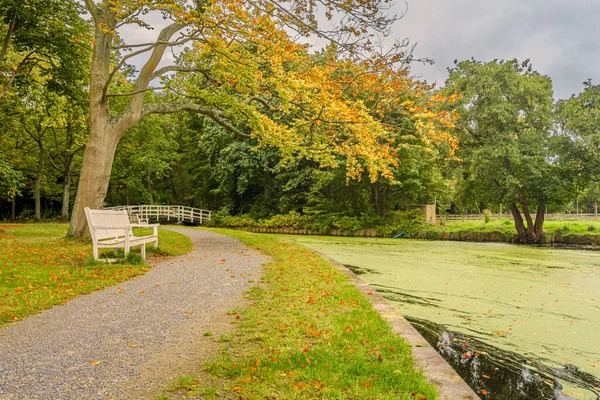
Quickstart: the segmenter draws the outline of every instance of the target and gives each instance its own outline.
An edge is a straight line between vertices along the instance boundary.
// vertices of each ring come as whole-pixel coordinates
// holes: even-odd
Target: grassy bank
[[[416,210],[407,212],[397,212],[393,220],[387,222],[377,218],[325,216],[301,215],[293,212],[282,215],[276,215],[268,219],[254,220],[247,215],[216,217],[211,223],[217,226],[263,233],[340,236],[393,237],[399,235],[405,238],[485,242],[519,242],[513,219],[503,219],[458,221],[457,220],[445,221],[441,215],[436,226],[425,222],[422,214]],[[551,243],[573,245],[600,245],[600,221],[564,220],[551,220],[544,223],[544,243]]]
[[[192,376],[182,377],[163,398],[173,398],[185,394],[220,398],[235,397],[254,399],[277,398],[348,398],[391,399],[436,399],[437,395],[433,386],[426,383],[422,375],[414,370],[411,349],[401,338],[393,334],[390,327],[373,308],[368,300],[337,271],[320,257],[302,247],[281,241],[270,235],[218,230],[239,239],[248,245],[273,257],[273,261],[265,266],[265,272],[260,284],[249,291],[250,306],[237,315],[238,329],[235,334],[218,338],[223,344],[216,360],[208,364],[201,375],[209,374],[209,381],[217,381],[218,385],[210,386]]]
[[[130,263],[112,264],[93,262],[91,255],[91,241],[65,238],[68,226],[64,224],[21,224],[19,225],[0,225],[0,325],[12,321],[16,321],[58,304],[64,303],[78,295],[92,292],[142,274],[148,270],[148,266],[140,263],[132,256]],[[189,237],[170,231],[159,230],[159,248],[157,254],[172,255],[184,254],[192,250]],[[155,250],[148,246],[150,252]]]
[[[513,219],[502,219],[487,221],[452,221],[442,222],[438,225],[427,227],[417,231],[413,237],[428,239],[443,239],[473,241],[495,241],[512,242],[516,240],[516,231]],[[544,223],[544,243],[557,243],[581,245],[592,244],[600,244],[600,221],[551,220]]]

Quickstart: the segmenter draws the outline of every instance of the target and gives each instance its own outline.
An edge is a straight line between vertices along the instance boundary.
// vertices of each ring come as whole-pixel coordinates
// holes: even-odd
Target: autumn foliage
[[[431,94],[431,88],[410,79],[404,65],[412,58],[405,44],[394,44],[389,51],[378,51],[376,35],[387,35],[395,18],[386,15],[388,2],[375,0],[328,1],[302,0],[278,2],[267,0],[186,1],[106,0],[100,2],[86,0],[85,4],[95,23],[93,58],[90,87],[90,140],[85,154],[70,235],[82,235],[85,230],[83,207],[99,208],[105,199],[116,146],[125,131],[147,116],[187,111],[206,116],[227,131],[243,138],[257,138],[261,146],[275,146],[281,150],[284,163],[303,158],[315,160],[322,166],[337,167],[341,156],[349,179],[360,179],[366,170],[372,182],[382,176],[393,177],[392,167],[398,162],[394,142],[399,131],[408,127],[422,137],[423,143],[445,141],[454,149],[457,143],[445,130],[452,125],[451,115],[435,109],[438,104],[448,100]],[[167,24],[159,33],[154,43],[127,43],[119,31],[124,26],[133,24],[141,28],[152,28],[143,16],[162,14]],[[147,60],[130,84],[115,90],[132,58],[145,56]],[[166,51],[174,48],[177,59],[173,65],[160,66]],[[317,52],[307,44],[315,37],[326,41],[327,46]],[[408,121],[401,124],[386,121],[391,114]],[[326,24],[318,24],[317,15],[325,14]],[[149,91],[159,92],[161,96],[146,96]],[[160,79],[162,86],[151,86]]]

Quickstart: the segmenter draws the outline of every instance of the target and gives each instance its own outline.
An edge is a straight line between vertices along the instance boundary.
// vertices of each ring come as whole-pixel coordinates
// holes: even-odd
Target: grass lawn
[[[436,391],[413,366],[411,347],[395,334],[366,298],[340,273],[320,257],[303,247],[279,240],[274,236],[227,230],[214,230],[240,239],[249,246],[273,257],[273,261],[265,266],[265,272],[261,282],[249,291],[249,307],[237,313],[238,329],[235,333],[214,339],[223,343],[217,358],[205,366],[198,378],[194,376],[182,376],[161,399],[190,396],[260,399],[324,398],[339,399],[354,398],[377,399],[434,399],[438,397]]]
[[[513,219],[502,219],[500,220],[492,220],[486,223],[482,220],[470,221],[446,221],[436,227],[441,231],[445,231],[450,233],[467,232],[500,232],[507,235],[516,235],[516,232]],[[568,235],[600,235],[600,221],[594,220],[581,221],[571,220],[546,220],[544,223],[544,229],[547,233],[555,235],[557,234]]]
[[[94,262],[91,255],[92,249],[90,240],[65,238],[68,227],[66,224],[15,224],[11,225],[0,225],[0,325],[12,321],[16,321],[50,307],[67,302],[77,295],[89,293],[145,273],[148,269],[148,265],[133,262],[118,264],[110,264]],[[159,245],[158,254],[171,255],[185,254],[191,250],[191,243],[188,237],[171,231],[159,230]],[[152,246],[148,246],[149,254],[153,251]],[[138,234],[145,233],[141,230]]]

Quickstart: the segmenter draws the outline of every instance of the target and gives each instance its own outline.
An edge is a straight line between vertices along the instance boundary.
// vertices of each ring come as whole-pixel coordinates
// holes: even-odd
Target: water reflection
[[[483,398],[493,400],[560,400],[590,398],[600,399],[600,380],[590,374],[579,370],[576,366],[567,364],[562,368],[551,368],[542,360],[511,352],[495,347],[460,333],[447,330],[441,325],[417,318],[407,318],[411,323],[477,393]],[[560,381],[572,387],[581,388],[582,392],[564,388]]]

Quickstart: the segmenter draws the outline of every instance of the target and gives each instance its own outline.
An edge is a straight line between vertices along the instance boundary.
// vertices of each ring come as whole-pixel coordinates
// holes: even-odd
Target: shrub
[[[486,224],[490,222],[492,218],[492,214],[491,210],[487,209],[483,210],[484,219],[484,223]]]
[[[355,232],[363,227],[361,222],[358,217],[341,216],[342,217],[337,216],[333,218],[332,224],[333,228],[343,231]]]

